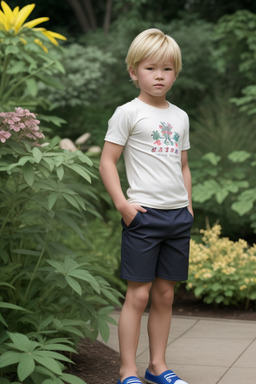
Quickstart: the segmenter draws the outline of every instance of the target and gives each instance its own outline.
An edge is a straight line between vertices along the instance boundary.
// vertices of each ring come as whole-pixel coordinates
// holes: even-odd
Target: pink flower
[[[0,112],[0,127],[1,131],[0,139],[3,144],[9,137],[13,136],[12,140],[16,141],[25,140],[33,140],[33,145],[38,144],[38,139],[45,138],[39,127],[40,121],[36,119],[36,115],[28,110],[20,107],[16,107],[14,112]]]
[[[0,141],[3,143],[5,143],[7,139],[11,137],[11,134],[8,132],[1,130],[0,133]]]

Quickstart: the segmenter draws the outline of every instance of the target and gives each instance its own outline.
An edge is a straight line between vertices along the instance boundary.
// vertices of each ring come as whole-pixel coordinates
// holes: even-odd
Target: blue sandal
[[[164,372],[160,375],[156,376],[150,373],[147,368],[145,375],[145,381],[150,384],[188,384],[177,376],[173,371],[169,370],[168,370]]]
[[[117,384],[143,384],[139,378],[134,376],[130,376],[128,377],[121,382],[121,380],[118,380]]]

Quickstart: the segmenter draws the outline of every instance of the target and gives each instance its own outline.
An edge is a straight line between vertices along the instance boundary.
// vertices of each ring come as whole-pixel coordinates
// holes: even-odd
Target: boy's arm
[[[120,145],[105,141],[101,157],[99,169],[103,182],[118,211],[119,211],[122,216],[125,223],[128,226],[136,215],[138,211],[145,212],[147,211],[138,204],[130,204],[124,195],[121,187],[120,180],[116,165],[122,153],[124,147]]]
[[[186,188],[188,193],[189,203],[188,209],[193,216],[194,216],[192,205],[192,186],[191,175],[188,163],[188,160],[187,151],[182,151],[181,157],[182,171],[184,182],[185,188]]]

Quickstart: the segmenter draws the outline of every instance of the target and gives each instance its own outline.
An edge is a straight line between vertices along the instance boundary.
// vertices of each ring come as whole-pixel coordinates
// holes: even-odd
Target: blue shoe
[[[188,384],[177,376],[173,371],[169,370],[168,370],[164,372],[160,375],[156,376],[150,373],[147,368],[145,375],[145,381],[150,384]]]
[[[118,380],[117,384],[143,384],[139,378],[134,376],[129,376],[131,377],[128,377],[121,382],[121,380]]]

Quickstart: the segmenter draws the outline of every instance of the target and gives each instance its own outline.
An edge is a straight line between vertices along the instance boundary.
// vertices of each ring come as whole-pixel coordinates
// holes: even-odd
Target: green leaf
[[[237,201],[231,205],[231,208],[241,216],[242,216],[246,213],[250,211],[253,207],[253,205],[254,205],[252,201]]]
[[[31,77],[31,78],[26,79],[26,84],[28,92],[31,96],[36,97],[36,96],[38,92],[38,88],[37,83],[35,79]]]
[[[102,290],[104,295],[111,301],[117,304],[118,305],[120,305],[120,302],[117,297],[114,296],[113,293],[105,289],[106,290]]]
[[[48,350],[46,351],[40,350],[36,350],[35,353],[36,356],[46,357],[48,358],[52,358],[56,360],[59,360],[64,361],[69,363],[73,363],[72,362],[69,358],[64,355],[57,352],[52,351]]]
[[[216,292],[217,291],[221,289],[223,287],[217,282],[215,283],[211,286],[212,290]]]
[[[238,163],[244,162],[245,161],[252,156],[251,155],[249,152],[241,150],[242,151],[234,151],[228,155],[228,158],[232,161]]]
[[[23,167],[23,175],[26,182],[29,186],[32,186],[34,182],[35,176],[33,171],[33,167],[28,161]]]
[[[256,291],[253,292],[248,295],[248,298],[251,300],[256,300]]]
[[[31,162],[35,160],[30,156],[26,155],[28,156],[22,156],[19,160],[18,165],[24,166],[27,162]],[[14,163],[13,165],[15,165]]]
[[[48,206],[49,210],[51,210],[56,202],[59,196],[59,193],[55,192],[52,192],[48,197]]]
[[[202,156],[202,159],[205,160],[209,161],[212,165],[217,165],[218,163],[221,159],[221,157],[217,155],[216,154],[211,152],[212,153],[208,153]]]
[[[4,326],[8,328],[8,325],[2,315],[0,313],[0,321]]]
[[[77,173],[81,176],[87,181],[90,183],[91,183],[91,178],[87,171],[81,166],[77,164],[71,164],[73,165],[64,164],[69,168],[73,170],[73,171]]]
[[[96,292],[100,294],[100,288],[98,283],[96,279],[88,272],[84,270],[80,269],[76,269],[74,270],[69,272],[68,275],[80,279],[89,283],[93,287]]]
[[[16,310],[21,310],[28,311],[28,310],[24,308],[11,303],[4,302],[0,302],[0,308],[6,308]]]
[[[229,194],[227,190],[222,189],[222,190],[219,191],[215,194],[216,200],[218,203],[219,204],[221,204],[225,199],[228,195]]]
[[[196,297],[197,297],[201,296],[202,292],[203,294],[204,288],[203,286],[198,286],[197,288],[196,286],[194,293]]]
[[[53,87],[54,88],[62,90],[65,90],[65,86],[62,83],[58,81],[53,79],[54,78],[49,76],[38,74],[38,73],[34,76],[39,79],[44,83]]]
[[[75,353],[76,355],[77,351],[75,349],[70,346],[63,344],[59,343],[59,344],[54,343],[50,343],[48,344],[44,344],[43,347],[46,350],[56,351],[67,352]],[[52,341],[54,340],[49,340]]]
[[[13,253],[27,255],[34,256],[38,256],[36,257],[40,256],[41,252],[39,251],[32,250],[28,249],[13,249],[11,252]]]
[[[193,186],[193,199],[195,202],[199,202],[202,203],[210,199],[216,193],[220,191],[220,187],[218,183],[214,180],[206,180],[206,181],[200,184],[197,184]]]
[[[60,377],[60,378],[69,383],[70,384],[86,384],[83,380],[73,375],[72,375],[65,373]]]
[[[43,120],[47,122],[50,122],[59,127],[63,124],[67,122],[63,119],[56,116],[47,115],[43,115],[42,118],[40,115],[40,120]],[[55,145],[54,146],[59,143],[60,139],[61,138],[55,137],[54,137],[51,142],[51,145]]]
[[[110,331],[109,327],[104,317],[99,317],[98,320],[98,325],[101,336],[105,342],[107,341],[109,337]]]
[[[16,382],[12,381],[11,383],[8,379],[1,377],[1,384],[22,384],[19,382],[14,381]]]
[[[13,45],[8,45],[5,50],[5,55],[12,54],[17,55],[19,52],[19,48],[17,46]]]
[[[79,205],[74,197],[66,193],[62,193],[63,198],[67,201],[73,206],[77,209],[80,210],[80,206]]]
[[[51,358],[43,357],[35,355],[34,354],[34,359],[41,365],[45,367],[51,371],[58,375],[61,375],[62,373],[60,366],[55,360]]]
[[[39,163],[41,160],[43,155],[41,151],[38,149],[40,148],[34,147],[32,151],[34,157],[36,161],[36,163]]]
[[[220,303],[224,301],[224,297],[221,295],[220,295],[216,297],[215,300],[216,303]]]
[[[64,174],[64,167],[61,165],[57,167],[56,170],[57,175],[60,181],[61,179],[62,181]]]
[[[3,368],[11,365],[16,364],[20,361],[21,355],[20,353],[11,351],[8,351],[4,353],[0,356],[0,368]]]
[[[35,368],[35,364],[34,360],[31,355],[27,354],[25,354],[21,357],[20,361],[19,365],[18,363],[17,373],[20,381],[23,381],[34,372]]]
[[[65,276],[65,279],[70,287],[81,296],[82,294],[82,290],[81,286],[76,280],[69,276]]]
[[[238,201],[232,204],[231,208],[235,211],[241,216],[250,211],[253,207],[256,200],[256,188],[252,188],[242,192],[238,199]]]
[[[12,346],[20,351],[26,352],[30,352],[34,350],[38,344],[38,343],[35,342],[30,340],[26,335],[19,333],[12,333],[8,332],[8,335],[13,343]]]

